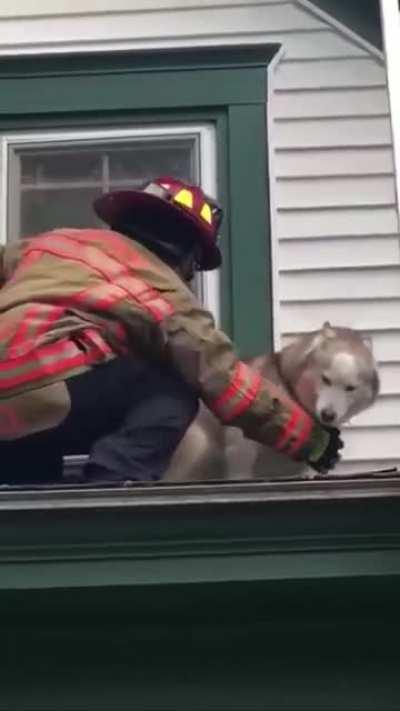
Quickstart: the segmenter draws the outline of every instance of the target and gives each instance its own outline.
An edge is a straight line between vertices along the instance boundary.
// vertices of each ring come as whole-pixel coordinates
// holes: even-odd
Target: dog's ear
[[[331,325],[329,321],[325,321],[323,325],[321,330],[321,334],[322,334],[324,339],[332,339],[336,337],[336,333],[335,329]]]
[[[291,374],[303,366],[305,362],[317,349],[322,347],[326,340],[331,339],[336,337],[336,332],[329,322],[325,322],[320,330],[316,332],[308,333],[298,337],[283,349],[281,361],[284,365],[285,371]]]
[[[331,326],[330,322],[326,321],[323,325],[320,331],[317,332],[309,342],[303,353],[305,358],[309,356],[316,349],[321,347],[326,340],[332,339],[336,337],[336,333],[335,329]]]
[[[315,350],[321,346],[324,340],[322,332],[318,331],[319,332],[306,333],[297,337],[281,351],[281,362],[284,363],[284,369],[291,372],[295,369],[302,367],[306,360]]]
[[[372,354],[373,352],[373,341],[371,337],[369,336],[363,335],[362,338],[362,340],[365,346],[369,349]]]
[[[304,360],[315,350],[321,346],[324,340],[324,335],[322,331],[319,331],[310,339],[307,345],[303,350],[302,354],[303,356],[302,360]]]

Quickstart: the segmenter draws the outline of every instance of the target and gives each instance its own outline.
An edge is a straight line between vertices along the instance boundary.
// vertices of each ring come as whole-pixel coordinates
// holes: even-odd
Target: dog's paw
[[[316,471],[309,467],[307,467],[302,473],[302,477],[303,479],[308,481],[309,480],[311,481],[321,475]]]

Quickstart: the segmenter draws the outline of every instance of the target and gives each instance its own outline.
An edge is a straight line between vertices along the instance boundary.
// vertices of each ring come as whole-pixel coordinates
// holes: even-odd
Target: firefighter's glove
[[[314,429],[313,446],[307,458],[307,464],[321,474],[325,474],[335,467],[341,458],[340,451],[345,445],[340,437],[340,431],[335,428],[327,428],[317,425]]]

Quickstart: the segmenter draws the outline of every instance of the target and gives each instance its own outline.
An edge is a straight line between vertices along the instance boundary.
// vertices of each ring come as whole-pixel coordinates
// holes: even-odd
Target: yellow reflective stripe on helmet
[[[200,213],[201,217],[209,224],[211,225],[212,223],[212,213],[209,204],[205,203],[204,203]]]
[[[193,208],[193,197],[192,192],[186,189],[182,189],[173,197],[174,201],[179,203],[189,208]]]

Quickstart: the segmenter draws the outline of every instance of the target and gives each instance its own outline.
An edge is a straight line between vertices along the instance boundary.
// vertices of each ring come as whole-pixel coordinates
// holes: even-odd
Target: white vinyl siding
[[[356,205],[335,209],[329,207],[311,206],[307,209],[278,207],[277,226],[279,239],[297,239],[304,238],[341,236],[348,237],[355,235],[360,237],[359,249],[361,252],[363,236],[397,234],[398,224],[397,210],[395,205],[381,206],[374,204],[370,206],[360,206]]]
[[[355,204],[359,206],[375,204],[380,205],[394,205],[396,200],[394,183],[392,175],[380,175],[378,176],[348,176],[308,178],[281,178],[277,180],[277,199],[282,208],[334,207],[351,206]]]
[[[296,239],[296,243],[289,239],[282,239],[280,243],[280,256],[282,267],[282,275],[287,271],[303,271],[308,274],[313,269],[319,270],[324,269],[326,274],[332,269],[331,264],[337,269],[353,267],[359,269],[372,266],[379,267],[393,266],[398,258],[399,250],[399,241],[397,235],[378,235],[362,237],[362,249],[360,249],[361,242],[359,237],[323,237],[319,239]]]
[[[353,420],[346,430],[346,450],[342,472],[368,467],[389,466],[400,462],[400,319],[400,275],[398,210],[394,176],[392,138],[385,69],[381,60],[370,53],[357,58],[352,55],[353,43],[349,37],[341,58],[322,59],[319,52],[303,61],[285,54],[275,72],[272,99],[272,125],[274,198],[277,214],[274,222],[279,246],[277,254],[279,262],[279,331],[285,342],[291,334],[318,328],[324,320],[361,329],[371,336],[381,372],[382,390],[376,405]]]
[[[298,148],[303,149],[330,148],[363,147],[367,145],[378,146],[387,146],[391,140],[391,130],[388,116],[371,118],[367,116],[361,115],[354,118],[341,117],[325,118],[280,119],[276,121],[275,140],[277,149],[285,149]]]
[[[394,175],[392,137],[385,67],[378,51],[305,0],[130,0],[41,0],[3,0],[0,15],[0,54],[109,51],[132,49],[228,44],[271,43],[282,45],[280,57],[269,77],[270,100],[268,109],[273,252],[275,260],[276,338],[284,343],[295,333],[316,329],[326,320],[364,330],[371,336],[381,372],[382,393],[375,407],[354,420],[346,431],[346,458],[341,471],[400,464],[400,276],[398,211]]]
[[[365,115],[369,117],[387,115],[389,111],[387,91],[385,87],[373,88],[367,86],[363,91],[358,88],[339,92],[335,89],[318,88],[307,91],[307,101],[305,102],[301,92],[276,91],[274,103],[275,109],[274,115],[276,120],[281,119],[297,119],[306,118],[311,119],[353,116],[357,117]]]
[[[365,175],[379,175],[383,173],[388,173],[393,176],[393,153],[390,143],[385,146],[366,145],[353,148],[348,146],[344,147],[336,146],[334,152],[329,148],[307,147],[299,150],[293,147],[284,149],[275,147],[274,156],[276,156],[276,177],[333,177],[337,175],[346,176],[355,175],[361,177]]]
[[[281,287],[288,301],[294,300],[303,301],[314,301],[334,300],[347,301],[350,294],[353,300],[363,300],[373,299],[377,301],[383,299],[400,298],[400,281],[397,267],[390,266],[385,268],[381,267],[360,269],[350,268],[314,270],[282,271],[281,276]]]
[[[356,58],[320,59],[317,63],[310,58],[304,61],[298,60],[292,61],[288,56],[280,63],[276,76],[276,89],[282,91],[293,91],[298,92],[305,89],[319,89],[323,90],[330,89],[369,87],[385,87],[385,76],[379,63],[374,59],[366,57]]]

